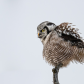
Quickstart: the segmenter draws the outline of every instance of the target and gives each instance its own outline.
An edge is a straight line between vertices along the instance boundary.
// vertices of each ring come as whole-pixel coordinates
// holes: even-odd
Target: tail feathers
[[[77,53],[76,51],[75,55],[76,53],[75,58],[74,60],[80,63],[84,63],[84,48],[78,48]]]

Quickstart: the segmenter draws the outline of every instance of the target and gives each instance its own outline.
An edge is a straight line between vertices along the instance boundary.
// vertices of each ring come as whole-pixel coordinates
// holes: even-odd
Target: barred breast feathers
[[[75,45],[71,45],[73,44],[69,41],[64,40],[61,36],[60,38],[56,31],[52,31],[47,37],[45,40],[44,44],[43,53],[43,58],[45,58],[46,62],[47,62],[51,65],[56,66],[56,64],[62,63],[64,65],[62,66],[67,66],[71,60],[72,62],[73,60],[77,62],[82,63],[84,62],[84,48],[79,48],[77,44],[77,46]]]

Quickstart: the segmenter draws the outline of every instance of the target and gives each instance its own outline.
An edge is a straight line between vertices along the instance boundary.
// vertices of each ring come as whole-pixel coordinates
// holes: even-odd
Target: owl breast
[[[64,65],[62,66],[67,66],[71,60],[72,61],[74,59],[75,55],[78,51],[78,49],[76,47],[72,47],[70,43],[71,42],[67,42],[65,41],[57,35],[56,31],[52,31],[52,32],[49,36],[46,43],[44,44],[43,49],[43,57],[46,61],[47,62],[51,65],[54,66],[56,66],[61,63],[62,64]],[[74,49],[75,48],[75,51]]]

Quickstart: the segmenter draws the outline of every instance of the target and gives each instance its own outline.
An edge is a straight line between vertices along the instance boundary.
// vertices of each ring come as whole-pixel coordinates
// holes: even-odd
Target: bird
[[[54,66],[58,66],[56,65],[62,64],[62,67],[67,66],[70,62],[71,61],[80,62],[78,63],[83,63],[84,61],[84,43],[82,38],[79,34],[78,31],[79,30],[72,27],[73,26],[75,25],[72,25],[72,23],[65,22],[60,24],[60,25],[57,26],[53,23],[48,21],[44,21],[46,22],[42,22],[40,25],[39,24],[37,28],[38,38],[40,38],[40,39],[43,44],[43,57],[46,61],[47,62],[51,65]]]
[[[78,28],[74,28],[75,25],[71,24],[73,23],[64,22],[59,25],[55,25],[53,22],[47,21],[45,21],[41,23],[37,26],[37,29],[38,39],[39,37],[43,45],[43,58],[44,58],[46,62],[55,67],[55,71],[56,70],[58,65],[58,69],[64,67],[68,66],[71,61],[73,62],[73,61],[77,63],[77,62],[82,63],[84,63],[84,44],[83,39],[80,35],[78,31],[80,30]],[[60,83],[55,83],[58,84]]]

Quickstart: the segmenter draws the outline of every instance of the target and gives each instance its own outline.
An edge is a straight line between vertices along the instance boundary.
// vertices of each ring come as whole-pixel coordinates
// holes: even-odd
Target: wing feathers
[[[55,30],[56,30],[59,36],[60,37],[64,39],[66,41],[70,41],[72,46],[77,46],[79,48],[84,48],[84,43],[82,39],[78,33],[78,30],[80,29],[76,29],[72,27],[76,25],[72,25],[72,23],[61,23],[61,24],[57,26]]]

